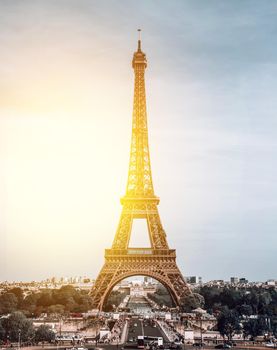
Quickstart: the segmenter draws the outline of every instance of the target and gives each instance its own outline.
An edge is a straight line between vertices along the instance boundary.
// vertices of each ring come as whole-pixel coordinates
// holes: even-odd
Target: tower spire
[[[147,66],[146,54],[141,51],[140,29],[138,29],[139,38],[138,43],[138,49],[134,54],[132,63],[135,78],[134,85],[133,115],[131,148],[127,186],[125,198],[147,198],[145,197],[155,198],[152,180],[150,160],[148,141],[147,114],[146,107],[145,76],[145,69]]]
[[[140,53],[141,49],[141,29],[136,30],[138,31],[138,50]]]

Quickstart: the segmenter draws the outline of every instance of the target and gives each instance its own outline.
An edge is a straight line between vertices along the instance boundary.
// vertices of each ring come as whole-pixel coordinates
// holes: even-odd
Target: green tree
[[[276,316],[272,318],[271,319],[271,330],[275,337],[277,337],[277,318]]]
[[[259,335],[263,335],[266,330],[268,330],[268,327],[266,323],[264,318],[260,318],[256,319],[250,319],[246,321],[243,325],[243,331],[244,337],[250,336],[254,338],[258,336]]]
[[[191,312],[192,310],[197,308],[200,307],[200,303],[201,305],[199,294],[191,294],[183,298],[182,299],[180,302],[181,306],[181,310],[184,312]]]
[[[68,298],[67,299],[65,306],[66,311],[70,312],[74,312],[76,307],[77,307],[77,305],[73,297],[72,296]]]
[[[0,319],[0,340],[4,341],[5,339],[5,330],[2,325],[2,321]]]
[[[39,297],[36,304],[38,305],[36,306],[41,306],[46,307],[52,305],[53,305],[52,292],[47,290],[39,294]]]
[[[92,305],[92,301],[91,297],[87,294],[80,294],[79,298],[78,296],[77,305],[75,307],[75,312],[86,312],[91,309]]]
[[[241,330],[238,313],[235,311],[226,309],[219,315],[218,320],[218,325],[217,323],[218,330],[223,337],[227,336],[228,340],[232,340],[233,335]]]
[[[254,314],[258,314],[259,295],[258,295],[257,291],[252,290],[249,295],[248,297],[250,305],[251,305],[254,312]]]
[[[20,333],[20,338],[22,341],[26,341],[34,335],[34,330],[32,322],[25,317],[25,315],[20,312],[14,312],[8,317],[2,320],[2,325],[5,331],[5,336],[9,335],[11,341],[15,341],[18,342],[19,340],[19,335]]]
[[[249,316],[253,314],[253,311],[251,305],[243,304],[242,305],[238,305],[236,308],[236,309],[241,316]]]
[[[63,305],[72,304],[72,298],[74,301],[78,294],[76,290],[73,286],[69,285],[65,286],[62,286],[59,290],[55,290],[52,295],[54,304],[59,304]]]
[[[197,293],[193,293],[193,295],[196,301],[197,307],[203,308],[205,304],[205,300],[203,296],[201,294]]]
[[[54,340],[55,338],[55,333],[51,330],[49,326],[45,325],[41,325],[36,329],[35,334],[35,339],[37,342],[41,341],[45,341],[50,342]]]
[[[9,293],[15,294],[14,295],[16,296],[18,303],[18,305],[16,306],[20,307],[22,302],[24,298],[24,294],[22,289],[19,287],[15,287],[11,289],[10,288]]]
[[[65,313],[65,309],[64,305],[56,304],[57,305],[52,305],[47,308],[47,313],[52,314],[58,316],[60,316],[64,314]]]
[[[113,305],[118,306],[124,299],[127,294],[126,292],[121,293],[121,292],[113,290],[108,297],[104,305],[104,311],[108,312],[113,310]]]
[[[16,296],[12,293],[6,293],[0,296],[0,314],[7,314],[12,312],[16,310],[17,308],[18,301]]]
[[[234,309],[237,305],[239,305],[241,297],[241,292],[235,289],[231,288],[224,288],[222,291],[221,296],[220,294],[221,303],[226,306],[230,309]]]
[[[263,292],[259,295],[259,301],[258,308],[259,314],[265,314],[270,313],[270,309],[269,305],[270,305],[272,301],[272,297],[270,293],[267,291]]]
[[[39,294],[31,293],[33,294],[31,294],[24,298],[21,304],[21,309],[25,311],[25,314],[30,315],[34,314],[36,310],[36,306],[38,298],[39,298]]]
[[[156,303],[162,307],[164,306],[168,307],[172,307],[173,305],[172,299],[169,293],[165,287],[161,286],[162,287],[158,287],[155,293],[148,293],[147,296]]]
[[[221,304],[220,299],[220,295],[221,291],[219,288],[213,287],[203,286],[205,287],[200,288],[199,293],[200,294],[204,297],[205,303],[205,308],[206,308],[210,311],[214,311],[218,309]]]

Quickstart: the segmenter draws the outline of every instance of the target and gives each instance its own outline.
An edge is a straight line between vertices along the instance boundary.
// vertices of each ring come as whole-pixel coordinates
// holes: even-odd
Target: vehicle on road
[[[182,348],[180,344],[172,343],[171,343],[169,347],[170,349],[175,350],[181,350]]]
[[[217,349],[230,349],[231,347],[232,346],[226,343],[222,343],[224,344],[219,344],[214,347]]]
[[[144,336],[140,335],[142,336],[138,336],[137,339],[137,348],[141,348],[144,349]]]
[[[231,341],[228,341],[224,343],[231,346],[231,347],[236,346],[238,345],[236,343]]]
[[[277,343],[269,342],[265,344],[266,347],[273,348],[277,348]]]
[[[55,337],[55,341],[58,342],[73,342],[71,341],[79,342],[84,339],[79,335],[65,334],[61,334],[63,335],[56,335]]]

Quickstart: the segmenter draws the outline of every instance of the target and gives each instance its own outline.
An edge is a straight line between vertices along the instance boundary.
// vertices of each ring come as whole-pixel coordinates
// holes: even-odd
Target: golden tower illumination
[[[145,69],[147,65],[146,55],[141,51],[141,41],[139,37],[137,50],[134,54],[132,62],[135,78],[131,148],[127,186],[125,196],[121,198],[122,212],[112,248],[105,250],[105,262],[90,293],[93,299],[93,307],[101,310],[109,294],[115,285],[123,279],[136,275],[144,275],[152,277],[162,283],[167,289],[176,305],[183,304],[187,296],[192,294],[176,264],[176,254],[174,249],[169,249],[165,233],[161,223],[157,207],[160,199],[155,196],[152,179],[148,140],[145,85]],[[151,246],[150,248],[129,248],[133,220],[138,218],[146,219]]]

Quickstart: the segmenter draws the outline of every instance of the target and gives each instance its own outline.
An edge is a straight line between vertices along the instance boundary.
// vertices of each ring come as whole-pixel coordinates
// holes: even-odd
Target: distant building
[[[144,276],[144,283],[146,284],[150,283],[150,278],[148,276]]]
[[[240,278],[239,281],[239,283],[243,284],[247,284],[248,282],[249,281],[245,278]]]
[[[115,285],[114,290],[118,290],[118,292],[128,294],[129,296],[130,292],[130,286],[116,286]]]
[[[187,283],[192,284],[202,284],[202,277],[198,276],[190,276],[185,278]]]
[[[82,282],[85,283],[90,283],[91,282],[90,278],[84,277]]]
[[[277,281],[273,279],[268,280],[266,281],[266,285],[270,286],[274,286],[277,285]]]
[[[119,282],[118,285],[119,286],[123,286],[121,287],[128,286],[131,284],[130,281],[126,280],[123,280]]]
[[[232,284],[235,284],[239,283],[239,278],[237,277],[232,277],[231,276],[230,281]]]
[[[144,290],[146,297],[148,293],[152,293],[152,294],[156,292],[157,289],[156,286],[151,284],[151,285],[144,286]]]
[[[139,296],[143,296],[145,295],[145,291],[144,290],[142,281],[138,280],[136,280],[131,282],[130,295],[133,296],[137,297]]]
[[[225,284],[224,280],[213,280],[209,282],[208,281],[208,285],[213,286],[223,286]]]

